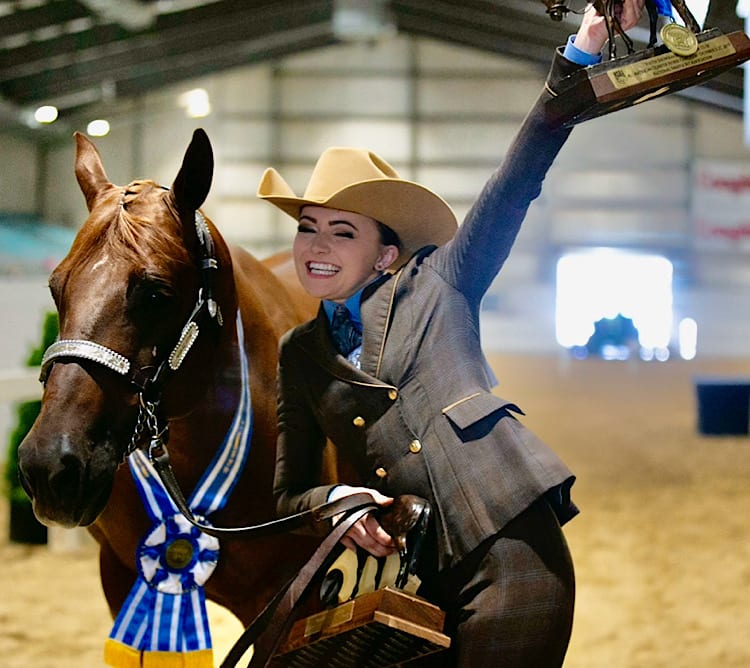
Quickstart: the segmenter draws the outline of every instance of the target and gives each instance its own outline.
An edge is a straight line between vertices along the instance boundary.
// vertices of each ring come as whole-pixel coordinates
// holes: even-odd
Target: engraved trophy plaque
[[[296,622],[271,663],[271,668],[306,668],[310,666],[324,666],[334,668],[384,668],[447,649],[450,645],[450,638],[443,633],[445,613],[437,607],[414,595],[392,587],[384,587],[361,595],[330,610],[319,613]]]
[[[634,51],[631,39],[620,29],[616,14],[617,0],[597,0],[591,4],[607,19],[609,36],[609,59],[595,65],[586,67],[563,79],[553,92],[554,96],[546,105],[548,117],[555,125],[572,125],[701,83],[750,59],[750,40],[742,30],[724,34],[719,28],[706,28],[702,30],[683,0],[646,0],[650,27],[649,45],[643,51]],[[561,20],[569,10],[565,0],[543,0],[552,19]],[[668,7],[669,18],[659,32],[661,43],[657,44],[657,22],[664,6]],[[628,48],[628,55],[617,57],[614,43],[619,36]],[[670,20],[672,6],[684,21],[684,26]]]

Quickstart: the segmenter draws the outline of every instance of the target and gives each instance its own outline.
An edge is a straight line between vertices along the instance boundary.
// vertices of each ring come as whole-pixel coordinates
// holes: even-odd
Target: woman
[[[545,91],[526,119],[501,168],[491,177],[461,227],[445,201],[423,186],[401,179],[385,161],[368,151],[348,148],[327,149],[319,159],[303,197],[297,197],[274,169],[266,170],[257,193],[299,221],[293,251],[299,280],[310,294],[323,300],[317,318],[289,332],[281,342],[279,392],[279,434],[275,488],[280,514],[294,513],[356,491],[368,490],[378,503],[388,504],[396,494],[417,494],[432,503],[431,523],[419,573],[422,583],[419,593],[447,611],[446,629],[453,641],[450,653],[439,657],[440,665],[545,667],[562,665],[572,628],[574,596],[573,564],[560,526],[578,513],[569,496],[574,477],[554,453],[520,423],[518,407],[491,394],[492,380],[480,346],[479,317],[481,299],[507,257],[530,202],[539,194],[543,178],[570,131],[547,127],[542,106],[561,77],[596,59],[607,38],[604,20],[589,7],[575,36],[555,58]],[[393,550],[391,539],[370,515],[350,529],[343,543],[382,556]],[[326,437],[336,445],[340,464],[347,472],[340,486],[321,485],[321,459]],[[345,305],[362,337],[337,350],[332,335],[339,305]],[[644,0],[626,0],[620,19],[625,30],[633,27],[640,18]]]

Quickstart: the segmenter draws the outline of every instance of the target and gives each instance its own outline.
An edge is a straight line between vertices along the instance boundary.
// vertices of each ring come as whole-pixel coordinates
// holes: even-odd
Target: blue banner
[[[136,552],[137,579],[116,619],[105,648],[105,663],[120,668],[141,666],[141,655],[158,652],[160,666],[190,666],[194,668],[213,668],[213,654],[203,586],[214,571],[219,559],[219,540],[197,529],[179,512],[145,453],[137,449],[127,460],[144,505],[153,523],[149,533],[141,539]],[[240,476],[249,453],[253,420],[248,375],[248,363],[244,348],[241,320],[238,312],[237,329],[242,383],[239,403],[230,429],[188,502],[190,509],[202,522],[210,525],[208,516],[224,507]],[[186,665],[185,655],[191,657]]]

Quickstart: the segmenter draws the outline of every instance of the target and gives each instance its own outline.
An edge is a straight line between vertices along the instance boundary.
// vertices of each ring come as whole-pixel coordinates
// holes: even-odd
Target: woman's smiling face
[[[301,213],[293,246],[293,253],[297,275],[304,289],[314,297],[339,302],[343,302],[375,278],[397,258],[399,249],[395,246],[383,245],[378,224],[374,219],[360,214],[317,206],[304,206]]]

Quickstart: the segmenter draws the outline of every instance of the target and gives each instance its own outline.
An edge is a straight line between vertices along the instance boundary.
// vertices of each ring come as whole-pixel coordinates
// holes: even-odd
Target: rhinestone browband
[[[86,359],[99,363],[121,375],[128,375],[130,368],[130,363],[128,359],[116,352],[100,344],[84,340],[59,340],[53,344],[46,350],[41,363],[40,380],[45,380],[52,362],[58,357],[74,357]]]

